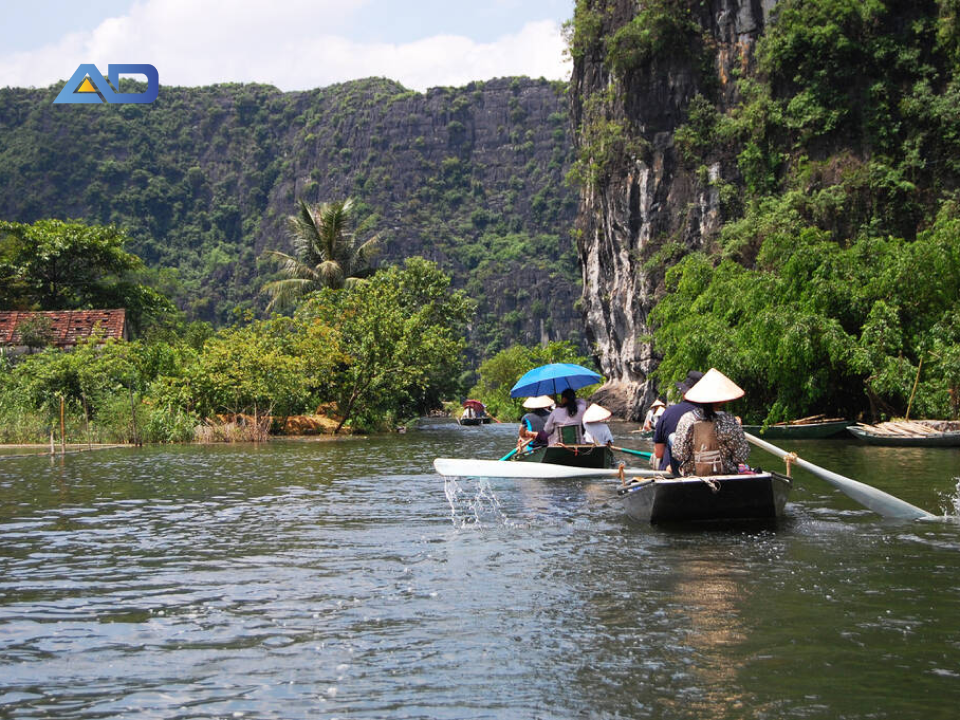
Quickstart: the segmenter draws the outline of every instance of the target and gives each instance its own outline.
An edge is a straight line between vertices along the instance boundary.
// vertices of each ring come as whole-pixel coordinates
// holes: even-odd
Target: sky
[[[94,63],[105,77],[109,63],[152,64],[158,69],[160,85],[198,86],[224,82],[263,82],[287,91],[308,89],[365,77],[388,77],[417,92],[438,86],[462,86],[474,80],[519,75],[556,80],[569,80],[571,65],[564,55],[561,25],[572,16],[574,0],[82,0],[30,0],[4,4],[0,26],[0,87],[42,87],[70,78],[81,63]]]

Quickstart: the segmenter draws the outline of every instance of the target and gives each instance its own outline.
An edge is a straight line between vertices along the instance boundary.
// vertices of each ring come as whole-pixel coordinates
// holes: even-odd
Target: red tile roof
[[[54,347],[68,347],[75,346],[79,340],[91,337],[96,329],[104,339],[112,338],[123,339],[128,338],[124,309],[100,310],[50,311],[40,312],[0,311],[0,345],[22,345],[17,328],[19,323],[36,316],[44,316],[50,319]]]

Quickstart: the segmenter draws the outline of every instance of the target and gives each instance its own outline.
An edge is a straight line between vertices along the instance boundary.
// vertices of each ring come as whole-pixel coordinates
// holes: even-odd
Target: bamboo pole
[[[909,399],[905,417],[905,420],[909,420],[912,404],[918,385],[923,363],[923,355],[921,355],[918,365],[917,371],[910,398]]]
[[[65,454],[65,401],[64,396],[61,395],[60,400],[60,434],[61,454]]]

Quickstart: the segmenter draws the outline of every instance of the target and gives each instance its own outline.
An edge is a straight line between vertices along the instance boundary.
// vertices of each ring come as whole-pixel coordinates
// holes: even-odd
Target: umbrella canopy
[[[524,397],[557,394],[568,388],[575,390],[598,382],[602,379],[600,375],[579,365],[564,363],[553,363],[538,367],[524,374],[513,387],[510,393],[511,397]]]
[[[462,405],[465,408],[472,408],[476,410],[485,410],[485,405],[478,400],[472,399],[468,399],[463,402]]]

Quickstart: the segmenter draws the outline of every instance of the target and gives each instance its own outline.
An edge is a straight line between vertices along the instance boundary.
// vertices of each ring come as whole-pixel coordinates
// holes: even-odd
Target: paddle
[[[917,507],[866,484],[837,474],[797,457],[791,461],[832,485],[851,498],[873,511],[883,516],[904,519],[923,519],[936,517]],[[782,459],[791,454],[775,446],[748,433],[745,433],[747,441]]]
[[[503,457],[499,458],[498,462],[507,461],[521,449],[526,449],[530,445],[530,441],[522,446],[519,446],[505,455]]]
[[[639,451],[621,447],[615,446],[611,446],[612,449],[617,451],[634,455],[647,459],[651,459],[652,453],[645,451]]]
[[[606,469],[581,468],[548,463],[522,462],[505,462],[490,460],[438,458],[433,461],[438,474],[445,476],[460,477],[479,477],[547,479],[580,478],[619,478],[620,468]],[[664,477],[664,474],[650,469],[624,468],[623,473],[628,477]]]

